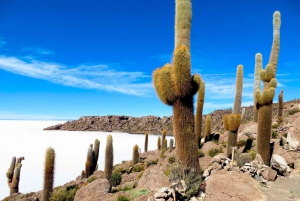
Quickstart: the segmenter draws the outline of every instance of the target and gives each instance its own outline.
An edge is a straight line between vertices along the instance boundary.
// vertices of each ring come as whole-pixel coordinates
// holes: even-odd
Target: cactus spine
[[[260,78],[264,83],[264,87],[263,92],[256,90],[256,97],[258,113],[257,144],[257,151],[262,157],[264,164],[270,165],[270,157],[271,159],[270,150],[270,142],[272,119],[272,104],[275,93],[275,89],[277,84],[277,81],[275,77],[277,68],[279,49],[280,41],[279,43],[280,35],[280,29],[281,21],[280,12],[276,11],[273,16],[273,42],[269,62],[264,70],[260,70]]]
[[[260,89],[261,87],[260,72],[262,69],[262,55],[259,53],[258,52],[255,56],[255,67],[254,84],[254,88],[253,95],[254,93],[253,101],[254,99],[253,114],[253,121],[256,122],[257,122],[258,116],[257,104],[256,97],[256,90]]]
[[[134,164],[138,163],[139,159],[139,155],[138,148],[139,148],[137,144],[133,147],[132,163],[132,165],[136,165]]]
[[[237,135],[238,129],[241,123],[241,115],[239,114],[232,114],[228,115],[224,115],[223,118],[223,123],[225,130],[229,131],[228,132],[228,136],[227,153],[227,157],[230,158],[231,156],[232,147],[235,147],[237,144]]]
[[[197,105],[195,120],[195,129],[196,139],[198,146],[198,148],[200,148],[201,142],[202,124],[202,117],[204,101],[205,91],[205,84],[202,80],[201,82],[198,90]]]
[[[148,150],[148,133],[145,133],[145,141],[144,148],[144,152],[147,152]]]
[[[209,141],[209,139],[211,131],[211,116],[209,115],[207,115],[205,119],[205,131],[204,140],[205,142]]]
[[[241,105],[242,97],[243,81],[243,67],[242,65],[238,65],[237,69],[236,78],[236,87],[234,103],[233,109],[232,113],[235,114],[240,114],[241,112]]]
[[[51,194],[53,190],[54,178],[55,160],[55,153],[54,149],[50,147],[46,151],[45,167],[44,172],[44,184],[43,197],[43,201],[49,201]]]
[[[105,162],[104,177],[109,180],[110,180],[112,172],[113,166],[113,140],[111,135],[109,135],[108,134],[107,139],[105,154]]]
[[[191,0],[176,0],[175,32],[175,46],[173,56],[173,64],[167,64],[160,69],[156,69],[153,73],[153,80],[155,89],[160,100],[166,104],[173,106],[173,134],[176,140],[176,149],[179,162],[182,166],[191,168],[198,172],[199,172],[198,152],[198,148],[194,131],[194,117],[193,96],[198,90],[200,83],[200,76],[198,75],[191,76],[190,57],[190,43],[191,11]]]
[[[283,108],[283,90],[281,90],[280,94],[278,96],[278,123],[281,122],[282,122]]]

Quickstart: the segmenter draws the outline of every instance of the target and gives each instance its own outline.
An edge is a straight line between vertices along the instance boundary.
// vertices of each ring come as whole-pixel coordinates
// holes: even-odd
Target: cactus
[[[198,148],[200,148],[201,142],[202,124],[202,117],[204,101],[205,91],[205,84],[202,80],[201,82],[198,90],[197,105],[197,106],[195,118],[195,129],[196,139],[198,146]]]
[[[95,170],[96,170],[99,156],[100,142],[98,139],[95,139],[94,144],[93,157],[94,155],[93,160],[93,166],[92,173],[91,173],[92,175]]]
[[[199,173],[198,148],[194,131],[194,117],[193,96],[198,90],[200,83],[200,76],[198,75],[191,76],[190,57],[190,38],[191,16],[191,0],[176,0],[175,32],[175,44],[173,56],[173,64],[167,64],[161,68],[157,69],[153,72],[153,81],[156,92],[161,101],[166,104],[173,106],[173,134],[176,140],[176,149],[179,162],[184,167],[188,167],[192,168]]]
[[[148,133],[145,133],[145,141],[144,148],[144,152],[147,152],[148,150]]]
[[[82,180],[86,178],[86,172],[83,170],[82,170],[80,178]]]
[[[283,90],[281,90],[280,94],[278,96],[278,123],[282,122],[283,107]]]
[[[45,165],[44,174],[44,180],[43,197],[43,201],[49,201],[51,195],[53,191],[54,178],[55,160],[55,153],[54,149],[50,147],[46,151]]]
[[[139,155],[138,148],[139,148],[137,144],[133,147],[132,163],[132,165],[136,165],[134,164],[138,163],[139,159]]]
[[[88,149],[87,156],[87,160],[85,164],[85,168],[86,178],[93,174],[97,167],[97,164],[99,155],[100,141],[97,139],[95,139],[94,146],[94,150],[93,148],[93,144],[90,144],[90,147]]]
[[[242,122],[245,121],[245,110],[247,109],[243,108],[242,110],[241,117],[242,121],[241,119]]]
[[[161,150],[167,149],[166,148],[165,144],[166,134],[166,130],[163,130],[162,135],[162,136],[161,140],[162,138],[161,143],[162,141],[161,146]]]
[[[169,151],[171,152],[174,148],[174,140],[172,139],[170,139],[169,144]]]
[[[167,143],[167,139],[165,139],[164,142],[164,149],[167,149],[168,148]]]
[[[211,132],[211,116],[209,115],[207,115],[205,119],[205,131],[204,140],[205,142],[209,141],[209,139]]]
[[[264,84],[264,88],[262,93],[258,88],[255,93],[257,103],[256,106],[258,110],[257,145],[257,151],[261,156],[265,165],[270,165],[271,154],[270,145],[271,130],[272,120],[272,104],[275,93],[275,89],[277,84],[276,75],[278,59],[280,40],[279,42],[280,35],[280,31],[281,19],[280,12],[276,11],[273,16],[273,40],[269,63],[267,64],[265,69],[260,71],[260,77]]]
[[[238,65],[237,69],[236,78],[236,87],[234,103],[233,109],[232,113],[235,114],[240,114],[241,112],[241,105],[242,97],[243,81],[243,67],[242,65]]]
[[[260,89],[261,87],[260,72],[262,69],[262,55],[259,53],[258,52],[255,56],[255,67],[254,84],[254,88],[253,95],[254,93],[253,101],[254,99],[253,113],[253,121],[256,122],[257,122],[258,116],[257,103],[255,94],[257,89]]]
[[[12,157],[12,159],[10,167],[6,173],[7,181],[8,181],[8,185],[10,189],[10,195],[14,193],[18,193],[19,191],[19,187],[20,173],[22,165],[21,163],[24,158],[25,157],[21,157],[17,159],[15,158],[17,157]]]
[[[161,150],[161,139],[162,138],[158,137],[157,144],[157,149],[160,150]]]
[[[225,130],[229,131],[228,132],[228,136],[227,151],[227,157],[230,158],[231,156],[231,151],[233,146],[234,148],[237,144],[237,135],[238,129],[241,123],[241,115],[239,114],[231,114],[229,115],[224,115],[223,118],[223,123]]]
[[[109,180],[110,180],[112,172],[113,166],[113,140],[111,135],[108,135],[107,138],[106,148],[105,155],[105,162],[104,177]]]

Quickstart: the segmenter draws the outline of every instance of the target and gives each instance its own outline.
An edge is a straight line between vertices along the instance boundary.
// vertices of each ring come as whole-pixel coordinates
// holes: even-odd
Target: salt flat
[[[43,131],[43,128],[63,122],[64,121],[39,121],[17,120],[0,120],[0,200],[9,195],[9,190],[5,174],[10,165],[13,156],[19,157],[24,155],[25,159],[21,170],[19,192],[26,193],[42,190],[43,186],[43,172],[46,148],[53,147],[56,153],[55,179],[54,186],[62,185],[74,179],[80,175],[85,166],[86,157],[89,144],[93,143],[97,137],[100,141],[100,150],[98,164],[100,170],[104,169],[104,159],[106,140],[107,134],[113,135],[114,158],[114,164],[120,163],[124,160],[131,160],[132,156],[132,148],[137,143],[143,152],[144,148],[144,135],[132,135],[125,133],[88,132],[72,131]],[[148,144],[148,150],[152,150],[156,149],[157,141],[157,136],[149,135]],[[168,141],[171,138],[167,137]]]

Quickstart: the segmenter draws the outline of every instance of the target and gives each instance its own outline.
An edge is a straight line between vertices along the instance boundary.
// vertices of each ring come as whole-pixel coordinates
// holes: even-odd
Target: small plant
[[[279,124],[277,123],[275,124],[273,124],[272,127],[273,129],[277,129],[279,126]]]
[[[142,172],[138,175],[138,179],[140,179],[142,176],[144,172]]]
[[[151,191],[147,189],[133,189],[127,192],[130,196],[130,200],[134,200],[134,199],[139,197],[143,195],[147,195],[147,194],[151,193]]]
[[[146,162],[146,167],[148,167],[152,165],[156,165],[158,163],[158,159],[154,159],[156,160],[150,160]]]
[[[51,194],[50,201],[73,201],[76,193],[78,189],[78,186],[76,185],[72,185],[70,186],[65,187],[67,188],[63,188],[56,190],[52,195]]]
[[[276,131],[272,131],[272,137],[273,139],[277,139],[278,135],[278,133]]]
[[[203,153],[202,149],[198,149],[198,157],[200,158],[205,156],[204,151]]]
[[[94,182],[92,181],[97,180],[97,177],[96,176],[92,176],[88,178],[87,181],[89,183]]]
[[[115,170],[114,172],[113,170],[110,180],[110,182],[112,186],[116,186],[120,184],[122,179],[122,174],[119,170]]]
[[[141,165],[141,164],[137,164],[133,167],[132,172],[139,172],[144,171],[144,166]]]
[[[286,139],[288,134],[288,133],[284,133],[283,135]]]
[[[119,196],[117,200],[118,201],[130,201],[130,199],[128,197],[124,196]]]
[[[222,153],[223,152],[221,147],[221,149],[212,148],[212,150],[211,148],[208,152],[208,155],[212,157],[216,156],[218,153]]]
[[[161,151],[160,158],[165,158],[166,156],[165,155],[165,151],[167,150],[164,149]]]
[[[300,111],[299,108],[297,108],[295,109],[289,110],[288,113],[290,115],[292,115]]]
[[[168,160],[169,163],[171,164],[175,162],[176,160],[175,156],[171,156]]]
[[[255,159],[256,155],[256,152],[253,150],[248,150],[247,154],[248,152],[251,156],[251,161]]]
[[[225,148],[227,147],[227,143],[224,141],[220,144]]]
[[[246,141],[244,140],[239,140],[237,143],[237,147],[239,148],[245,146],[246,145]]]

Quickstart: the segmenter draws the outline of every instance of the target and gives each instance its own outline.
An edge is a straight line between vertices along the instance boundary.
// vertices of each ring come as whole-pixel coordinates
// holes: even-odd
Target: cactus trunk
[[[262,70],[262,55],[259,53],[258,52],[255,56],[255,67],[254,84],[254,92],[253,90],[254,97],[253,116],[253,121],[256,122],[257,122],[258,116],[257,103],[255,94],[256,90],[260,89],[261,87],[260,71]]]
[[[113,166],[113,140],[111,135],[108,135],[107,138],[106,148],[105,155],[105,161],[104,178],[105,178],[109,180],[110,180],[112,172]]]
[[[278,123],[282,122],[283,108],[283,90],[281,90],[280,94],[278,96]]]
[[[50,148],[47,149],[46,154],[45,164],[44,175],[44,184],[43,197],[43,201],[49,201],[50,199],[50,197],[53,191],[54,177],[55,159],[55,153],[54,149],[50,147]]]
[[[147,152],[148,150],[148,133],[145,133],[145,141],[144,148],[144,152]]]
[[[243,81],[243,67],[242,65],[238,65],[237,69],[236,78],[236,89],[234,103],[233,109],[232,113],[235,114],[240,114],[241,112],[241,105],[242,97]]]
[[[232,152],[232,147],[235,147],[237,144],[237,138],[238,134],[236,129],[236,131],[230,131],[229,129],[228,134],[227,150],[227,157],[230,158],[231,158]]]
[[[202,117],[204,101],[205,89],[205,84],[202,80],[201,82],[198,91],[197,106],[195,120],[195,129],[196,139],[198,147],[199,148],[200,148],[201,142],[202,125],[202,121],[203,117]]]

